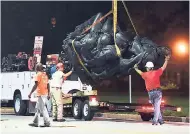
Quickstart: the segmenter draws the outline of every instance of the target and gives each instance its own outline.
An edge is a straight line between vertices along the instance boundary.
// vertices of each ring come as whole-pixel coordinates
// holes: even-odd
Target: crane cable
[[[123,0],[121,0],[124,6],[126,12],[130,20],[136,34],[138,37],[138,33],[133,22],[127,7]],[[140,64],[142,60],[145,56],[145,54],[147,57],[148,55],[146,55],[147,53],[144,53],[143,57],[141,59],[137,64]]]
[[[137,36],[138,36],[138,34],[134,24],[131,17],[126,5],[123,0],[121,0],[124,6],[126,12],[129,18],[134,29]]]
[[[88,74],[89,75],[91,76],[90,72],[88,70],[83,63],[80,57],[75,48],[74,43],[75,39],[73,40],[72,41],[72,46],[75,53],[79,61],[79,62]]]

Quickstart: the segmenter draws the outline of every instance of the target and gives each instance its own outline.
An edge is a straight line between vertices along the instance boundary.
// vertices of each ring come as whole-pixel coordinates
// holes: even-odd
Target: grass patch
[[[164,116],[172,116],[183,117],[187,117],[187,114],[184,112],[178,112],[166,110],[165,112],[164,110],[164,114],[163,112]]]
[[[168,114],[170,115],[171,113],[171,116],[185,117],[189,117],[189,99],[188,97],[178,96],[172,96],[174,97],[169,96],[165,96],[164,98],[166,101],[166,103],[172,105],[177,106],[182,108],[182,111],[181,112],[167,111],[164,112],[164,115],[168,115]]]

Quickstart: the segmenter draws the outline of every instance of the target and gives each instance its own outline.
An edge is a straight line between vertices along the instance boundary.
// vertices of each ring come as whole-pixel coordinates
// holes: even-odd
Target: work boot
[[[59,119],[56,121],[61,122],[65,122],[67,120],[63,119]]]
[[[53,120],[54,122],[57,121],[58,121],[55,117]]]
[[[152,125],[158,125],[158,123],[154,121],[152,121]]]
[[[45,123],[44,124],[45,127],[50,127],[50,122],[47,122]]]
[[[152,125],[159,125],[156,123],[152,123]]]
[[[158,120],[159,124],[162,125],[165,123],[163,120]]]
[[[34,123],[29,124],[29,126],[35,127],[39,127],[39,124],[36,122],[32,122]]]

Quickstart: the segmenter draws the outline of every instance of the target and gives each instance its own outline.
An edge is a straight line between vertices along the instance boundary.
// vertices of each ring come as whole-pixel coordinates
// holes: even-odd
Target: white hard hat
[[[46,68],[46,65],[43,65],[43,68]]]
[[[152,68],[154,67],[154,64],[153,63],[149,61],[149,62],[146,63],[145,67]]]

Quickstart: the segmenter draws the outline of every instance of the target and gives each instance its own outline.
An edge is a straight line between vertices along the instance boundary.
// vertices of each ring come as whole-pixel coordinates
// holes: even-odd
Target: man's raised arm
[[[168,62],[170,58],[170,56],[165,56],[165,61],[162,67],[161,67],[163,71],[166,69]]]
[[[136,63],[134,66],[134,68],[138,74],[142,75],[143,72],[140,70],[139,71],[138,67]]]
[[[62,75],[65,77],[67,77],[71,75],[74,69],[72,67],[71,71],[65,74]]]

